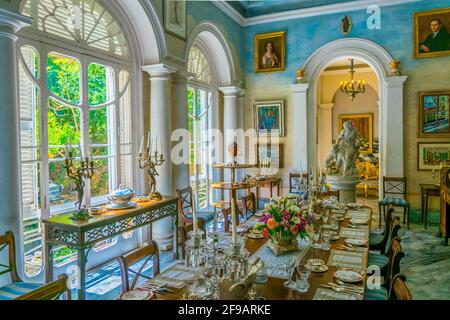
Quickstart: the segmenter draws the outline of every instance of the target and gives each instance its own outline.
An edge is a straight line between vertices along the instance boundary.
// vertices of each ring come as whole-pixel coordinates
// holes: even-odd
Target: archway
[[[403,85],[407,78],[406,76],[391,75],[390,64],[394,59],[385,49],[372,41],[356,38],[337,40],[329,43],[316,50],[305,63],[303,68],[305,72],[304,83],[292,85],[294,92],[294,101],[297,110],[295,116],[299,122],[305,123],[305,128],[295,133],[308,137],[303,143],[300,154],[297,155],[299,164],[301,159],[317,172],[317,146],[315,142],[317,138],[317,122],[316,122],[318,106],[317,91],[318,79],[327,66],[339,60],[346,59],[351,57],[362,61],[370,66],[376,74],[379,82],[380,94],[380,143],[381,157],[380,161],[382,169],[380,175],[403,176]]]

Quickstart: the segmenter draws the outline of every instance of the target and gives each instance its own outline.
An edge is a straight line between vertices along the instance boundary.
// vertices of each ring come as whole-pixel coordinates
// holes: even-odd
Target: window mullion
[[[120,127],[123,125],[120,120],[120,112],[119,75],[119,70],[116,68],[114,68],[114,80],[113,93],[115,102],[114,105],[114,109],[115,115],[113,120],[114,124],[111,129],[115,142],[115,155],[113,159],[115,166],[115,170],[110,172],[114,172],[114,175],[111,175],[110,184],[114,183],[111,188],[117,188],[118,185],[124,183],[124,181],[121,181],[121,168],[120,164],[121,156],[120,131],[125,129]],[[134,186],[125,186],[131,188]]]
[[[198,103],[197,101],[198,89],[194,89],[194,123],[193,128],[194,142],[193,146],[194,150],[194,166],[195,188],[195,203],[197,210],[199,207],[199,179],[198,168],[197,141],[197,113]]]
[[[49,167],[48,144],[48,100],[50,96],[50,92],[47,86],[47,56],[50,51],[47,46],[43,46],[40,55],[40,64],[41,68],[40,77],[38,80],[41,92],[40,107],[40,135],[41,177],[40,175],[41,183],[40,193],[41,199],[41,218],[44,219],[49,218],[51,209],[50,210],[49,187]]]
[[[81,117],[81,135],[83,154],[85,158],[89,156],[89,153],[91,149],[91,144],[89,134],[89,114],[88,91],[88,67],[89,63],[88,59],[83,55],[80,60],[81,66],[80,86],[81,90],[80,91],[82,95],[81,99],[82,103],[81,110],[82,108]],[[91,180],[88,184],[87,182],[85,188],[84,200],[87,207],[91,207]]]

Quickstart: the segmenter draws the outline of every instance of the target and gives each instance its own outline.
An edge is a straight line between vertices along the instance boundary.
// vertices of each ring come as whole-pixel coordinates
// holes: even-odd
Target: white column
[[[293,133],[295,144],[292,148],[293,152],[293,168],[300,173],[300,160],[302,166],[303,172],[307,173],[309,169],[308,152],[309,148],[308,141],[308,119],[307,96],[309,85],[308,83],[292,84],[291,88],[293,91],[293,111],[292,115],[294,124],[293,129]]]
[[[181,129],[188,133],[188,117],[187,94],[187,80],[188,74],[185,72],[178,72],[173,75],[173,94],[172,129],[172,134],[176,130],[181,133]],[[176,189],[186,188],[190,184],[189,161],[189,136],[187,135],[181,138],[179,136],[173,138],[178,139],[172,142],[172,146],[181,145],[183,146],[182,150],[183,154],[177,154],[172,156],[179,158],[180,162],[176,161],[172,163],[172,193],[175,193]]]
[[[0,118],[0,135],[2,142],[0,161],[0,202],[2,207],[0,211],[0,235],[2,235],[7,231],[13,231],[16,242],[16,260],[18,263],[18,273],[22,274],[22,256],[23,248],[22,243],[21,220],[20,182],[19,131],[18,111],[19,109],[17,98],[18,94],[17,83],[17,70],[16,66],[18,61],[16,55],[15,42],[17,39],[15,35],[18,30],[32,22],[29,18],[0,8],[0,111],[2,115]],[[4,262],[8,255],[3,251],[0,257],[0,261]],[[0,276],[0,286],[2,286],[3,280],[9,281]]]
[[[407,76],[394,76],[386,78],[384,85],[386,89],[386,95],[384,98],[385,103],[382,107],[382,111],[380,115],[380,122],[385,124],[382,129],[383,133],[382,138],[382,174],[386,176],[398,176],[400,177],[404,175],[403,130],[403,89]],[[385,117],[384,122],[381,117]]]
[[[244,131],[244,108],[245,108],[244,104],[245,100],[246,90],[241,89],[237,96],[237,128],[241,130],[238,136],[238,144],[240,149],[239,152],[239,158],[238,163],[247,163],[245,156],[249,154],[249,150],[246,150],[246,147]],[[236,175],[237,180],[241,180],[246,174],[246,170],[237,170],[237,177]],[[244,190],[238,190],[238,198],[245,195],[246,191]],[[252,148],[251,144],[249,147]]]
[[[171,125],[169,99],[169,84],[170,74],[176,71],[173,67],[162,64],[144,66],[143,70],[150,74],[151,86],[150,109],[150,126],[151,134],[154,139],[158,136],[158,141],[157,145],[158,149],[164,155],[165,161],[163,165],[157,168],[159,175],[156,179],[157,189],[162,195],[172,195],[171,164],[171,144],[170,140],[171,134]],[[168,218],[153,224],[153,239],[157,241],[161,250],[170,250],[172,247],[172,237],[173,233],[170,218]]]
[[[232,162],[232,159],[228,152],[228,148],[229,144],[233,142],[234,138],[235,130],[238,129],[238,93],[242,90],[235,86],[231,86],[227,87],[222,87],[218,89],[223,92],[224,96],[224,116],[223,120],[224,138],[224,151],[225,153],[224,158],[226,163]]]
[[[318,133],[319,137],[318,138],[318,152],[319,158],[322,163],[320,165],[322,168],[324,162],[330,151],[332,146],[333,134],[333,120],[332,109],[334,105],[333,103],[324,103],[319,105],[318,125],[319,127]]]

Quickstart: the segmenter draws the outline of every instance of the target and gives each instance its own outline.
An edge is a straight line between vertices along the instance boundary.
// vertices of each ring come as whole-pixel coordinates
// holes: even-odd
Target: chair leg
[[[406,221],[406,214],[407,208],[405,205],[404,210],[403,222],[405,225]]]

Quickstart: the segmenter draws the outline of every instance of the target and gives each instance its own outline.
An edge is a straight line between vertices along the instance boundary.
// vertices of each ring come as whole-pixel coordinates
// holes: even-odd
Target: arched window
[[[205,47],[200,48],[200,44],[196,44],[190,49],[188,64],[188,71],[193,74],[193,79],[190,80],[188,86],[188,104],[189,126],[190,135],[191,139],[190,144],[190,181],[194,192],[197,209],[204,209],[208,207],[212,200],[210,185],[212,181],[212,170],[209,164],[210,162],[208,158],[210,154],[208,147],[208,129],[211,128],[211,112],[213,100],[213,95],[216,90],[210,64],[204,52],[207,51]]]
[[[56,214],[73,210],[76,197],[73,180],[67,178],[64,166],[67,144],[74,149],[74,157],[92,155],[96,173],[86,187],[84,202],[88,207],[106,202],[106,195],[121,184],[133,187],[133,164],[131,150],[131,77],[132,66],[128,45],[123,32],[119,25],[96,0],[28,0],[23,2],[22,13],[33,18],[33,24],[22,31],[18,42],[19,52],[19,87],[22,194],[24,233],[25,274],[33,277],[42,271],[42,249],[40,219]],[[57,248],[54,253],[57,267],[74,260],[74,252],[67,248]],[[98,251],[113,245],[118,241],[114,239],[106,244],[99,244],[94,250]]]

